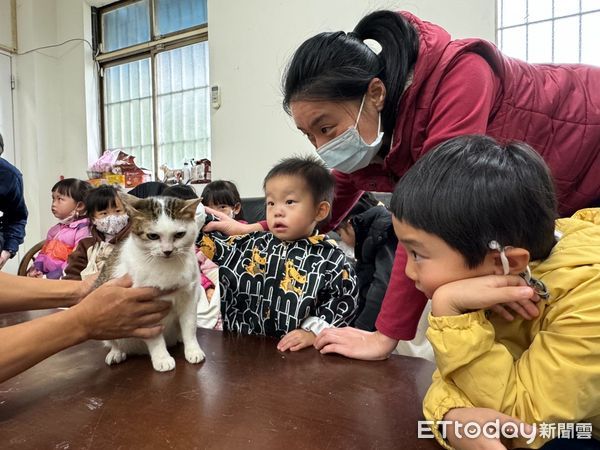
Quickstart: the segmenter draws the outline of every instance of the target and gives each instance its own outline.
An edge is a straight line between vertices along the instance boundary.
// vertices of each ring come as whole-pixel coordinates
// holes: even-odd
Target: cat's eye
[[[179,232],[174,235],[176,239],[180,239],[184,237],[186,234],[186,233],[184,230],[183,232]]]
[[[149,233],[146,235],[149,240],[156,240],[160,239],[160,236],[158,234],[154,233]]]

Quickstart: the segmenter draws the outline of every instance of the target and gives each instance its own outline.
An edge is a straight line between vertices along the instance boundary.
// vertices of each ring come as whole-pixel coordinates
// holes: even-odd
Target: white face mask
[[[60,219],[58,222],[61,224],[68,224],[79,218],[79,214],[77,210],[78,209],[74,209],[68,216],[63,219]]]
[[[110,215],[94,220],[94,224],[99,231],[105,234],[113,235],[117,234],[124,229],[128,222],[128,216],[125,214],[121,214],[117,215]]]
[[[379,150],[382,144],[382,139],[384,134],[381,130],[381,113],[379,113],[378,132],[376,139],[370,144],[365,143],[358,131],[357,127],[364,104],[365,96],[363,97],[355,125],[319,148],[317,150],[317,154],[325,163],[329,168],[338,170],[344,173],[351,173],[367,166]]]

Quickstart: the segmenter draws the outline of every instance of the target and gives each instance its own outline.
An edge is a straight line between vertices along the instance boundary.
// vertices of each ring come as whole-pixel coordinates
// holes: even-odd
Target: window
[[[181,168],[186,160],[210,158],[210,113],[206,0],[130,0],[118,2],[97,10],[98,45],[101,76],[103,143],[103,149],[119,149],[136,157],[137,166],[153,170],[156,175],[160,166],[165,164],[171,168]]]
[[[600,65],[600,53],[594,48],[600,40],[600,0],[498,0],[498,23],[497,38],[500,49],[509,56],[516,57],[534,63],[578,63]]]

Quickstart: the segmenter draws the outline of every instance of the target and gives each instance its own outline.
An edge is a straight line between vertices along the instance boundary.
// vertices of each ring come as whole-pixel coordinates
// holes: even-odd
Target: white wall
[[[405,1],[359,0],[308,0],[296,1],[274,0],[250,0],[235,2],[235,7],[221,0],[208,0],[210,67],[211,84],[219,84],[222,90],[221,107],[211,115],[213,179],[222,178],[230,179],[238,185],[242,196],[257,196],[262,194],[262,180],[267,171],[278,159],[295,154],[310,152],[312,148],[282,110],[280,85],[282,72],[293,51],[307,38],[321,31],[351,31],[360,18],[371,11],[384,8],[409,10],[422,18],[444,26],[454,37],[482,37],[494,41],[495,31],[495,0],[456,0],[449,2],[434,0]]]
[[[7,49],[13,49],[15,44],[13,42],[12,27],[11,0],[0,0],[0,47],[3,47]]]
[[[16,77],[15,104],[16,144],[19,166],[24,175],[25,197],[30,213],[27,227],[26,248],[43,238],[48,228],[56,222],[50,211],[50,189],[60,176],[86,178],[86,168],[88,164],[88,152],[97,154],[97,123],[87,109],[97,110],[96,93],[90,73],[93,68],[92,54],[88,45],[82,42],[71,42],[59,47],[41,50],[13,57]],[[42,46],[56,44],[74,38],[85,38],[91,42],[90,7],[81,0],[17,0],[18,49],[20,54]]]
[[[423,18],[443,25],[456,37],[478,36],[494,40],[495,0],[458,0],[443,2],[438,0],[400,1],[366,0],[252,0],[238,1],[208,0],[209,19],[210,74],[212,83],[222,87],[222,107],[212,113],[213,177],[232,179],[238,184],[243,196],[261,195],[262,180],[268,169],[279,159],[292,154],[310,152],[311,148],[282,110],[280,84],[282,71],[295,49],[302,41],[320,31],[341,29],[349,31],[364,14],[379,8],[408,9]],[[89,161],[99,154],[97,83],[91,52],[86,43],[74,42],[59,47],[13,57],[13,68],[17,83],[15,93],[15,112],[17,164],[24,174],[26,197],[31,216],[27,228],[26,249],[42,238],[55,220],[50,213],[50,189],[60,175],[83,177]],[[40,46],[59,43],[70,38],[85,38],[91,41],[90,8],[85,0],[17,0],[18,49],[21,53]],[[10,15],[10,0],[0,0],[0,44],[5,38],[4,22]]]

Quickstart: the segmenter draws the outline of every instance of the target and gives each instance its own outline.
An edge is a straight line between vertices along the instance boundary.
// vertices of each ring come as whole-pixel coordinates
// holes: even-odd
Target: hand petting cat
[[[105,284],[86,296],[93,281],[87,282],[41,279],[15,276],[0,272],[0,312],[9,312],[72,306],[68,309],[11,326],[0,328],[0,382],[14,376],[59,351],[89,339],[103,339],[132,337],[151,338],[159,335],[163,329],[158,323],[171,311],[171,304],[155,299],[159,296],[170,293],[154,288],[132,288],[132,279],[127,276],[119,278]]]
[[[132,279],[128,276],[124,276],[117,279],[111,280],[88,295],[78,304],[71,309],[77,313],[78,322],[81,327],[86,339],[112,339],[126,337],[148,338],[157,336],[164,330],[160,322],[170,311],[172,303],[154,299],[166,293],[155,288],[132,288]]]

